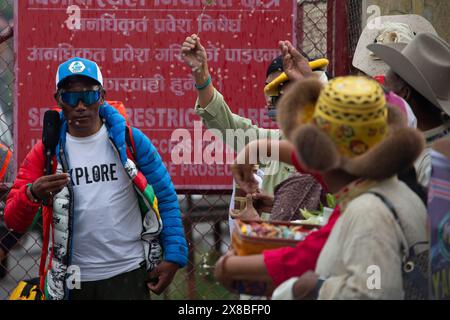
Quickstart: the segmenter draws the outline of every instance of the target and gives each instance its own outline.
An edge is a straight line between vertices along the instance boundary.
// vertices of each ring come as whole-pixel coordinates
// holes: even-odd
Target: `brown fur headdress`
[[[399,108],[387,104],[375,85],[370,82],[371,90],[366,90],[365,86],[367,81],[372,81],[359,77],[352,77],[360,83],[345,89],[345,83],[354,84],[346,76],[332,81],[327,85],[326,91],[320,82],[314,79],[303,80],[292,85],[280,100],[278,107],[278,123],[286,138],[292,142],[296,148],[298,158],[304,167],[312,171],[325,172],[340,169],[356,177],[382,180],[388,178],[410,168],[421,153],[425,145],[423,135],[417,130],[408,128],[405,118]],[[335,86],[337,93],[333,96],[332,90],[328,86]],[[369,135],[365,138],[359,139],[359,135]],[[359,142],[358,147],[354,149],[355,141]],[[378,93],[373,94],[374,90]]]

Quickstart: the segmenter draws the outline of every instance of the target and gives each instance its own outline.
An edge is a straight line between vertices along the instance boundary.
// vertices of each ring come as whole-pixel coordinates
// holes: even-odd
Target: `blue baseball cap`
[[[94,62],[86,59],[75,57],[59,65],[56,76],[56,90],[58,90],[60,83],[64,80],[72,76],[84,76],[93,79],[103,86],[103,77],[98,65]]]

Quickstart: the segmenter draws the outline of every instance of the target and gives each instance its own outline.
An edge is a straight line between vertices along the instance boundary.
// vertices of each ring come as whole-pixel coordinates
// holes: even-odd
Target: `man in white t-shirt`
[[[149,299],[149,289],[158,294],[164,291],[171,282],[178,269],[185,266],[187,261],[187,247],[177,197],[169,175],[156,149],[142,132],[127,125],[124,117],[104,100],[103,78],[96,63],[85,59],[74,58],[59,65],[56,80],[57,89],[55,99],[62,110],[60,114],[61,128],[53,162],[53,175],[43,175],[45,163],[43,143],[39,142],[29,153],[23,163],[8,198],[5,210],[5,221],[8,227],[23,233],[31,223],[39,207],[43,206],[43,222],[44,240],[41,264],[41,288],[49,299]],[[52,253],[47,255],[46,247]]]

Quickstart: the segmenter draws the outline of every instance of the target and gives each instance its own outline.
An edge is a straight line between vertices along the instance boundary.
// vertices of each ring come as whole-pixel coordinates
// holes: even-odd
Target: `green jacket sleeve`
[[[253,124],[251,120],[232,113],[229,107],[225,101],[221,93],[214,89],[214,95],[212,101],[204,108],[200,107],[197,100],[195,108],[196,113],[201,117],[203,122],[207,129],[215,129],[219,131],[223,140],[229,144],[234,150],[238,150],[237,146],[234,144],[235,139],[232,139],[233,143],[230,143],[230,139],[226,139],[227,135],[235,135],[237,143],[243,143],[241,146],[246,144],[251,141],[258,139],[279,139],[280,137],[279,130],[263,129]]]

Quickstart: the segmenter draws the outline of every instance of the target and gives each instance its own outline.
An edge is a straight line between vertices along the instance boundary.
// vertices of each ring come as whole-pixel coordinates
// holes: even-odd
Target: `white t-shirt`
[[[78,138],[67,134],[66,146],[68,162],[74,193],[73,254],[71,264],[79,266],[81,270],[81,281],[94,281],[106,279],[138,268],[140,263],[144,260],[144,250],[140,238],[142,227],[141,217],[137,198],[131,181],[128,177],[108,138],[108,133],[104,124],[98,133],[88,137]]]

